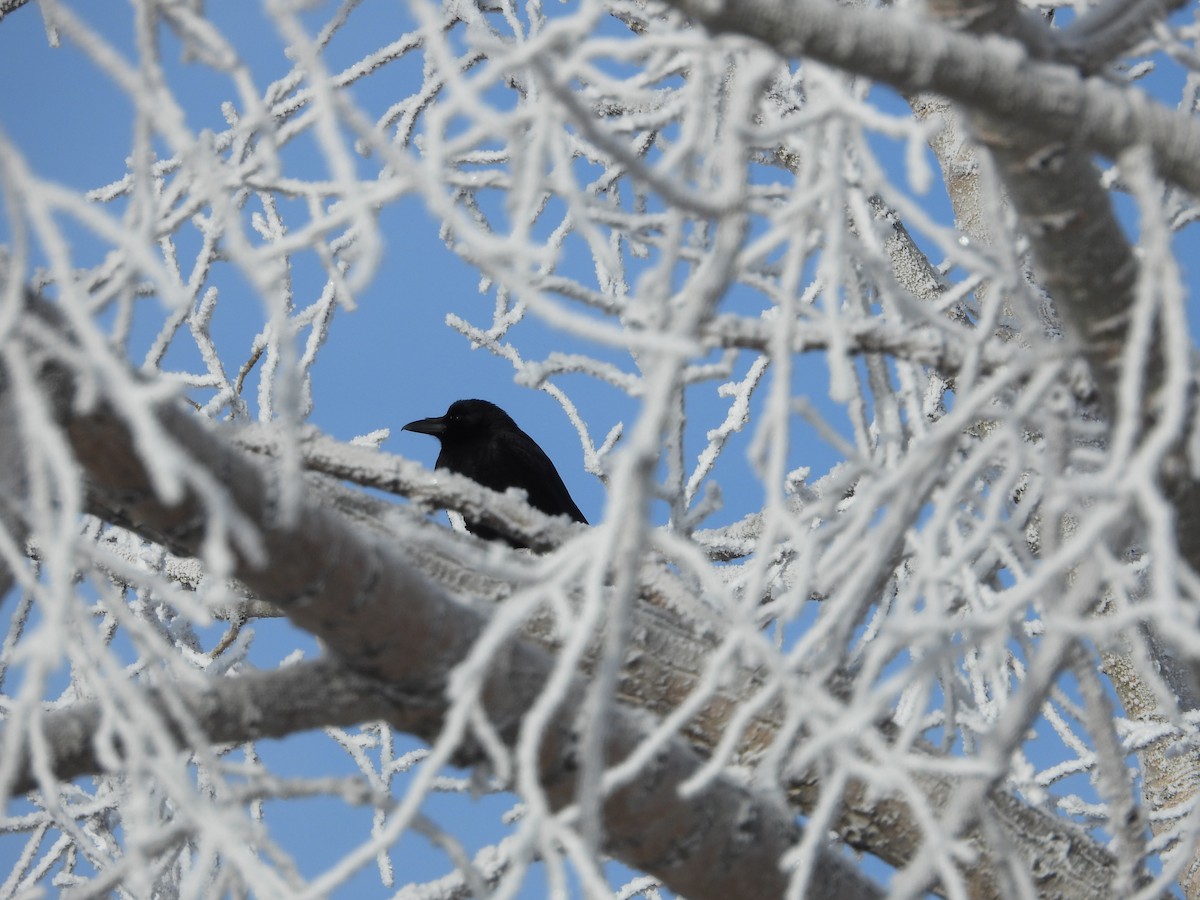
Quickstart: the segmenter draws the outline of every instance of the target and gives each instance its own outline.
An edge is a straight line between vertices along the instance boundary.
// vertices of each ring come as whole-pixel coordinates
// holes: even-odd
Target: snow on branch
[[[1200,147],[1200,125],[1189,119],[1177,117],[1142,94],[1081,77],[1073,68],[1031,60],[1020,45],[1001,40],[981,41],[898,10],[860,9],[823,0],[792,3],[779,0],[753,0],[735,5],[714,5],[701,0],[665,0],[666,4],[685,12],[717,33],[735,33],[757,38],[787,56],[805,56],[855,72],[911,93],[927,91],[945,96],[981,113],[994,115],[1063,140],[1081,140],[1090,148],[1114,159],[1138,144],[1148,146],[1156,168],[1163,177],[1196,193],[1200,189],[1193,162]],[[910,64],[916,58],[924,59],[921,65]]]
[[[484,625],[478,614],[448,598],[410,569],[393,550],[317,506],[307,506],[297,518],[282,523],[270,510],[270,475],[171,405],[159,406],[160,423],[186,448],[196,471],[220,472],[239,519],[258,522],[262,529],[245,551],[237,553],[233,574],[262,598],[278,605],[297,624],[320,636],[343,666],[382,683],[383,696],[404,708],[403,725],[433,743],[434,755],[465,765],[484,761],[467,743],[462,698],[447,708],[447,684],[455,667],[471,656]],[[795,834],[790,816],[729,778],[711,781],[703,794],[681,796],[677,787],[700,763],[694,751],[677,738],[658,745],[653,765],[634,781],[614,784],[604,801],[607,844],[614,853],[691,896],[725,896],[738,885],[757,884],[756,893],[780,894],[787,879],[776,863]],[[137,458],[129,430],[104,406],[76,414],[71,375],[47,359],[46,376],[54,384],[64,428],[85,471],[95,511],[169,547],[199,552],[207,529],[203,493],[161,500],[149,474]],[[506,743],[516,738],[530,703],[539,697],[552,670],[550,656],[519,641],[504,648],[504,665],[493,663],[477,686],[475,714],[486,716],[489,732]],[[541,734],[540,788],[553,806],[568,806],[576,792],[576,768],[569,762],[578,739],[577,726],[568,715]],[[95,715],[90,708],[52,722],[35,747],[63,731],[68,741],[60,761],[68,774],[85,768]],[[606,756],[616,761],[631,752],[642,738],[643,727],[635,717],[612,710]],[[833,857],[824,896],[872,896],[870,885]],[[32,769],[39,781],[53,776],[55,758],[32,748],[29,755],[6,753],[9,768]],[[222,728],[211,713],[203,717],[217,736],[253,737],[258,724],[235,719]],[[258,677],[251,685],[266,692],[289,683],[284,669],[278,677]],[[554,702],[576,709],[584,686],[574,683]],[[667,853],[666,845],[693,845],[697,856]],[[220,699],[211,693],[194,698],[212,711]],[[750,842],[734,838],[740,832],[754,835]],[[382,707],[355,705],[358,713]]]
[[[413,896],[520,895],[532,881],[597,896],[647,896],[649,874],[690,896],[914,896],[1159,896],[1175,882],[1196,896],[1200,507],[1189,272],[1177,256],[1200,183],[1196,32],[1164,3],[1097,3],[1053,24],[1011,2],[900,4],[582,0],[571,5],[416,1],[401,5],[133,3],[126,19],[59,0],[39,4],[48,34],[75,55],[19,46],[44,68],[28,88],[52,91],[76,61],[115,97],[109,130],[67,132],[55,146],[103,162],[111,130],[123,141],[91,191],[16,122],[0,133],[0,524],[2,785],[38,788],[9,802],[3,834],[20,858],[0,894],[36,889],[282,896],[344,892],[372,867],[385,890]],[[440,393],[531,403],[517,419],[539,436],[574,490],[586,487],[589,528],[547,518],[512,496],[375,448]],[[309,859],[278,816],[304,818],[315,796],[341,801],[327,858]],[[445,855],[438,875],[404,886],[407,835]],[[524,553],[444,527],[444,507],[535,548]],[[0,66],[10,37],[34,12],[0,2]],[[1160,66],[1153,101],[1129,85]],[[461,823],[487,822],[482,853]],[[355,446],[327,435],[368,432]]]
[[[378,716],[426,738],[460,764],[479,763],[479,751],[453,732],[454,709],[432,699],[447,696],[443,684],[454,664],[478,652],[479,618],[424,582],[384,543],[315,505],[292,523],[272,522],[265,504],[270,474],[166,403],[157,410],[164,426],[187,447],[196,467],[221,471],[242,516],[260,523],[262,552],[240,557],[234,575],[265,599],[320,636],[343,663],[319,663],[230,679],[177,693],[169,704],[151,694],[148,707],[185,719],[169,729],[176,739],[241,740]],[[71,414],[69,377],[51,363],[43,370],[56,391],[66,430],[87,473],[94,511],[165,545],[195,552],[203,541],[203,511],[190,496],[172,504],[161,502],[134,456],[128,433],[108,410]],[[666,719],[652,737],[655,781],[680,766],[695,769],[700,761],[673,736],[675,729],[692,718],[691,739],[721,760],[729,735],[744,735],[743,757],[753,759],[782,739],[794,741],[773,712],[760,722],[725,722],[723,704],[705,685],[704,663],[666,695],[647,694],[640,702]],[[56,712],[36,727],[48,751],[22,750],[15,758],[18,787],[113,765],[94,752],[101,711],[93,703]],[[501,740],[515,733],[529,693],[537,694],[551,660],[534,647],[517,644],[504,649],[504,667],[491,666],[484,677],[505,683],[500,695],[480,686],[486,713]],[[920,847],[905,806],[890,806],[887,815],[896,827],[879,833],[864,846],[899,864]],[[996,795],[986,807],[1000,824],[1016,820],[1018,834],[1049,834],[1056,826]],[[801,743],[789,767],[790,794],[807,805],[815,800],[808,764],[812,750]],[[641,654],[681,663],[678,646],[665,656],[653,644],[664,623],[646,619],[638,628]],[[636,662],[624,682],[623,694],[637,696],[649,685],[661,685],[669,667],[656,675]],[[881,800],[865,787],[847,791],[850,817],[879,815]],[[1079,883],[1111,865],[1098,850],[1086,854],[1084,870],[1064,870],[1062,878]],[[949,785],[926,774],[919,782],[917,808],[946,794]],[[691,792],[669,803],[661,785],[636,803],[649,803],[658,822],[674,802],[690,802]],[[570,775],[550,767],[542,781],[552,797],[567,798]],[[647,756],[646,748],[623,742],[642,740],[636,727],[628,739],[618,729],[609,753]],[[322,700],[330,689],[347,691],[334,716],[322,718]],[[750,674],[745,696],[770,699],[776,690]],[[567,721],[551,732],[567,754],[576,740]],[[971,878],[975,884],[993,884],[995,868],[977,866]],[[320,697],[308,697],[303,686],[313,679],[329,681]],[[723,780],[706,775],[705,807]],[[606,823],[618,848],[623,842],[620,820]],[[699,657],[727,651],[702,639]],[[629,861],[655,871],[649,860],[633,849]],[[641,589],[652,593],[666,587],[662,574]],[[369,680],[334,677],[341,665]],[[542,639],[552,648],[563,643],[552,628]],[[721,867],[742,863],[724,850]],[[1082,853],[1088,839],[1067,831]],[[979,852],[987,853],[985,838],[971,834]],[[643,791],[637,779],[619,791]],[[699,883],[690,886],[692,896],[705,896]],[[269,716],[257,711],[261,703],[273,706]],[[746,878],[743,871],[720,878]],[[841,706],[836,693],[825,700]],[[119,740],[110,752],[123,753]],[[635,817],[646,828],[645,812]],[[48,310],[38,319],[55,320]],[[719,877],[705,869],[703,879]],[[342,448],[352,458],[356,448]]]

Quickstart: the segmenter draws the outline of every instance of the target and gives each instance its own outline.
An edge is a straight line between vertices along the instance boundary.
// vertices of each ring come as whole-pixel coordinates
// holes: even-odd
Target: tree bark
[[[480,612],[451,598],[408,564],[396,547],[307,498],[288,516],[277,507],[276,471],[259,464],[173,404],[163,403],[156,410],[157,426],[190,457],[199,485],[213,477],[234,505],[224,516],[255,526],[258,540],[237,543],[233,575],[262,599],[276,604],[293,622],[321,638],[340,665],[377,684],[405,730],[437,746],[446,728],[466,727],[451,721],[450,676],[476,643],[487,621]],[[790,876],[780,863],[801,835],[792,814],[773,799],[725,775],[714,779],[703,793],[683,798],[678,787],[702,766],[704,758],[679,737],[666,741],[636,779],[607,791],[602,808],[606,851],[688,897],[784,896]],[[72,375],[57,343],[36,348],[43,356],[42,376],[81,467],[95,512],[177,552],[200,555],[210,526],[208,503],[193,486],[175,503],[160,499],[126,424],[101,403],[85,411],[76,407]],[[511,747],[518,740],[526,714],[545,688],[554,666],[553,656],[528,640],[514,640],[492,658],[476,698],[496,734]],[[585,708],[586,683],[573,678],[559,702],[560,716],[540,737],[539,785],[552,809],[562,810],[574,803],[579,792],[575,711]],[[879,897],[878,890],[832,851],[823,852],[820,883],[810,885],[810,897]],[[605,732],[604,758],[613,766],[634,751],[648,734],[644,719],[618,707]],[[72,773],[81,769],[91,708],[84,708],[74,719],[51,719],[56,734],[67,736],[62,761]],[[452,762],[464,766],[487,764],[487,752],[465,734],[451,731]],[[199,695],[201,717],[214,708],[211,696]],[[219,728],[209,715],[209,723],[222,738],[234,737],[233,728]],[[39,304],[38,318],[54,322],[53,311]],[[297,712],[299,726],[317,724]],[[6,743],[24,737],[5,733]],[[268,678],[255,686],[279,684]],[[380,708],[368,702],[359,711]],[[3,433],[0,446],[14,436]],[[345,721],[331,710],[332,721]]]

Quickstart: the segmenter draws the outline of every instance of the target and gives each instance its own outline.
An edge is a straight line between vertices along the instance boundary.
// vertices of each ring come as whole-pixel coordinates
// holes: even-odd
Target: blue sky
[[[454,399],[478,395],[501,404],[551,454],[584,514],[594,521],[603,513],[604,487],[584,471],[576,433],[553,398],[514,384],[510,364],[478,350],[444,324],[451,309],[485,326],[490,320],[493,296],[479,293],[479,275],[453,255],[438,236],[438,225],[416,198],[405,198],[383,210],[379,223],[387,248],[374,280],[359,295],[357,312],[340,311],[314,368],[314,411],[309,421],[333,436],[344,440],[385,427],[394,432],[383,448],[433,465],[438,443],[427,437],[398,431],[407,420],[441,414]],[[83,191],[107,185],[124,175],[131,141],[131,107],[127,99],[69,42],[57,50],[48,46],[38,9],[32,4],[0,21],[0,83],[21,88],[0,91],[0,131],[20,150],[37,176]],[[369,834],[371,813],[329,798],[268,803],[264,812],[275,840],[291,853],[300,871],[312,879]],[[347,755],[322,733],[309,733],[257,745],[274,771],[286,776],[350,775],[357,771]],[[249,58],[261,88],[291,68],[257,3],[208,3],[208,10],[242,46],[251,41],[262,49]],[[479,799],[445,793],[430,799],[426,813],[461,839],[470,852],[498,838],[496,821],[515,802],[511,796]],[[182,64],[167,38],[164,58],[194,129],[224,130],[219,103],[232,95],[228,84],[201,66]],[[330,48],[331,65],[346,65],[412,26],[397,3],[368,29],[347,28]],[[313,639],[281,619],[254,623],[253,663],[272,668],[299,646],[311,657],[320,651]],[[392,851],[398,885],[441,876],[452,868],[443,852],[411,834]],[[213,327],[218,341],[228,338],[242,355],[262,320],[256,299],[225,294]],[[132,33],[128,6],[79,5],[88,22],[132,59]],[[89,233],[67,224],[79,265],[98,264],[105,250]],[[385,895],[372,865],[338,894],[360,897]],[[7,873],[24,844],[25,836],[0,836],[0,873]],[[132,341],[141,353],[149,343],[163,311],[152,308]],[[310,301],[324,280],[314,270],[297,274],[298,297]],[[167,355],[167,365],[195,368],[195,349],[186,344]],[[364,100],[379,108],[380,79],[367,79]],[[11,233],[6,210],[0,209],[0,246],[8,242]],[[545,893],[537,877],[525,884],[521,896],[538,897]],[[211,646],[225,629],[218,625],[200,632]],[[410,740],[397,753],[421,746]],[[553,337],[541,328],[543,342]]]
[[[398,431],[406,421],[440,413],[455,399],[477,395],[502,405],[551,454],[583,512],[594,522],[602,515],[603,485],[584,471],[576,435],[554,399],[514,383],[511,365],[471,345],[444,324],[450,310],[485,328],[490,323],[494,291],[481,292],[479,275],[447,249],[438,234],[438,225],[416,197],[406,197],[382,210],[379,220],[387,251],[371,283],[356,298],[360,308],[352,314],[340,309],[314,370],[314,411],[309,421],[341,440],[381,428],[394,430],[384,448],[433,464],[437,442]],[[6,18],[0,28],[0,75],[23,88],[0,97],[0,128],[24,154],[37,174],[81,191],[100,187],[124,176],[131,138],[130,103],[70,42],[59,49],[48,48],[38,10],[31,5]],[[164,59],[193,129],[224,130],[219,103],[231,96],[231,87],[204,67],[180,63],[172,39],[164,38]],[[234,39],[253,33],[256,50],[248,59],[262,88],[286,72],[288,64],[256,4],[215,4],[207,10]],[[584,376],[566,375],[562,384],[581,407],[597,441],[635,407],[616,391],[591,384]],[[346,65],[412,26],[398,12],[391,32],[347,26],[329,47],[330,68]],[[236,317],[237,304],[222,301],[214,321],[214,333],[242,351],[261,324],[252,296],[236,300],[250,305],[250,315]],[[532,358],[566,348],[561,337],[529,319],[522,324],[522,349]],[[133,51],[129,21],[121,16],[97,16],[88,22],[130,57]],[[324,282],[315,265],[301,257],[297,262],[298,302],[309,302]],[[80,264],[98,264],[104,249],[85,231],[68,225]],[[372,110],[386,107],[387,80],[371,77],[355,88],[357,98]],[[196,369],[195,351],[185,340],[172,347],[166,364]],[[703,431],[721,421],[723,403],[713,409],[714,420],[694,429],[692,453],[701,449]],[[140,331],[142,345],[148,345],[162,312],[155,308]],[[729,520],[757,506],[755,495],[744,504],[733,502],[722,519]],[[801,370],[824,387],[824,366],[801,361]],[[811,463],[818,474],[835,460],[832,451],[819,452],[822,458]],[[178,236],[186,272],[189,235],[186,228]],[[402,61],[395,77],[420,77]],[[303,139],[287,152],[302,155],[312,150]],[[0,241],[7,237],[9,223],[0,220]],[[313,172],[311,160],[299,159],[297,165]]]
[[[431,438],[398,432],[408,420],[439,414],[455,399],[477,395],[501,404],[547,450],[585,515],[595,523],[603,514],[604,487],[584,470],[575,433],[553,398],[514,384],[509,363],[476,349],[444,324],[449,310],[482,325],[489,324],[494,295],[479,290],[479,275],[447,249],[438,234],[438,223],[411,196],[386,207],[379,219],[387,250],[373,280],[359,295],[357,312],[340,311],[314,370],[314,409],[310,422],[344,440],[381,428],[393,429],[384,449],[432,464],[438,446]],[[0,131],[19,148],[38,175],[81,190],[98,188],[123,176],[131,141],[130,102],[72,45],[48,48],[39,11],[31,4],[0,21],[0,114]],[[314,799],[268,813],[305,874],[314,875],[341,856],[338,846],[310,826],[319,819],[331,830],[354,829],[364,836],[367,811],[346,812],[343,804]],[[206,9],[240,45],[257,47],[248,59],[262,87],[288,70],[278,39],[256,3],[210,2]],[[181,62],[167,38],[164,56],[193,129],[224,129],[219,103],[232,95],[228,83],[205,68]],[[290,775],[354,771],[347,757],[322,735],[306,735],[262,744],[261,754]],[[372,11],[371,28],[351,26],[330,46],[330,65],[346,65],[412,26],[402,3]],[[613,424],[632,415],[635,406],[610,388],[585,384],[581,376],[569,376],[564,383],[599,439]],[[743,464],[748,436],[735,438],[724,488],[727,507],[715,520],[726,521],[758,507],[762,489]],[[262,666],[274,665],[297,645],[315,653],[314,641],[279,620],[258,623],[254,660]],[[446,825],[473,816],[481,826],[468,832],[477,843],[496,836],[486,827],[509,802],[507,798],[471,803],[462,797],[436,801],[433,808]],[[215,328],[244,347],[261,322],[254,297],[225,296]],[[828,378],[823,361],[816,354],[798,361],[796,383],[838,427],[845,427],[843,410],[827,403]],[[132,35],[127,8],[82,1],[78,8],[117,46],[132,57]],[[420,838],[407,837],[394,854],[401,885],[429,863],[429,877],[447,869]],[[392,79],[420,78],[419,70],[403,62],[387,77],[368,79],[354,91],[372,110],[386,105]],[[798,465],[810,465],[817,477],[838,459],[835,451],[810,433]],[[559,349],[558,338],[540,325],[528,326],[524,344],[534,356]],[[80,264],[98,263],[102,251],[89,234],[73,229]],[[1192,265],[1197,247],[1194,226],[1178,237],[1184,267]],[[703,431],[721,420],[724,404],[711,404],[715,421],[696,424],[692,442],[696,451]],[[21,844],[0,837],[0,872]],[[322,286],[318,276],[298,288],[310,299]],[[0,245],[9,239],[8,220],[0,217]],[[359,879],[363,888],[378,881],[369,869]],[[192,364],[182,349],[168,363]],[[232,299],[243,302],[249,314],[242,320]],[[1121,201],[1126,221],[1133,229],[1130,206]],[[152,332],[148,323],[138,336],[146,344]],[[1152,84],[1164,98],[1172,84]]]

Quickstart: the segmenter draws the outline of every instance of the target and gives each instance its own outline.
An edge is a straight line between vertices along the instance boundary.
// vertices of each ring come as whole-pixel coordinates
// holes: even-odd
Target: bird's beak
[[[446,431],[447,425],[444,417],[434,417],[413,421],[403,426],[401,430],[427,434],[435,436],[440,436]]]

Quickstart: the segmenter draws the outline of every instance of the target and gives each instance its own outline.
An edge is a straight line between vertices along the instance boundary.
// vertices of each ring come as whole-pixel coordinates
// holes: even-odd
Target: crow
[[[434,467],[462,474],[491,489],[502,492],[512,487],[524,489],[531,505],[550,516],[565,515],[577,522],[587,524],[587,520],[574,502],[552,462],[538,444],[521,429],[507,413],[493,403],[478,399],[465,399],[453,402],[444,416],[413,421],[403,426],[402,430],[432,435],[439,438],[441,448]],[[500,537],[515,548],[528,545],[467,518],[467,530],[489,541]]]

